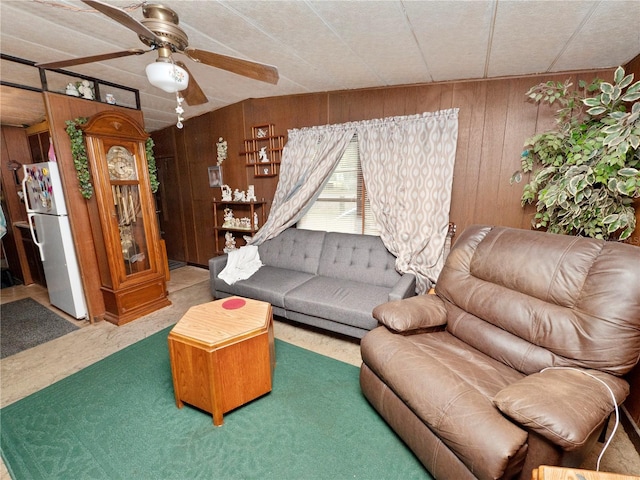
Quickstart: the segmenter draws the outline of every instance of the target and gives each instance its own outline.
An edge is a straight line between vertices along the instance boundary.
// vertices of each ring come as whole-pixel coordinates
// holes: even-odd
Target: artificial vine
[[[148,137],[146,141],[146,155],[147,159],[150,183],[151,192],[155,194],[159,187],[159,182],[157,178],[157,168],[153,151],[154,143],[151,137]]]
[[[93,194],[93,188],[88,163],[87,153],[82,130],[78,127],[86,123],[88,119],[85,117],[79,117],[74,120],[70,120],[66,122],[67,127],[66,131],[70,138],[71,142],[71,151],[82,196],[86,199],[90,199]]]
[[[93,187],[89,168],[86,148],[83,131],[79,127],[87,122],[88,118],[84,117],[80,117],[73,120],[66,121],[67,128],[66,131],[70,138],[71,142],[71,150],[81,193],[84,198],[88,200],[93,196]],[[159,187],[159,182],[157,178],[157,168],[153,151],[154,143],[150,136],[146,139],[145,150],[147,159],[151,191],[154,195]]]

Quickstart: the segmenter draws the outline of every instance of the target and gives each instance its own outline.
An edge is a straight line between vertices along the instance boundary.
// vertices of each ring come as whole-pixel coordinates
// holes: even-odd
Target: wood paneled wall
[[[3,125],[1,129],[0,144],[0,174],[2,186],[2,206],[7,224],[7,232],[1,241],[10,271],[25,284],[31,284],[33,280],[29,271],[23,271],[22,266],[28,264],[27,256],[22,245],[21,232],[14,223],[20,221],[25,222],[27,218],[25,205],[20,199],[17,192],[21,192],[21,186],[19,182],[23,179],[23,170],[14,171],[9,164],[12,160],[22,165],[31,163],[31,156],[25,128]]]
[[[222,166],[224,184],[243,190],[250,184],[254,184],[257,197],[272,201],[278,178],[254,178],[251,169],[245,166],[243,138],[250,138],[252,126],[274,123],[276,134],[286,135],[288,129],[420,113],[452,108],[459,108],[459,129],[450,216],[460,232],[470,224],[481,223],[529,228],[535,207],[521,208],[520,199],[524,183],[511,185],[509,180],[514,172],[520,168],[520,157],[525,139],[535,133],[554,128],[554,110],[544,106],[540,107],[526,100],[525,93],[531,86],[547,80],[562,81],[570,77],[576,85],[579,79],[590,81],[597,76],[611,81],[613,69],[490,80],[466,81],[297,95],[248,100],[187,120],[182,130],[172,127],[151,134],[156,142],[156,156],[174,159],[176,176],[165,178],[164,190],[174,192],[175,199],[169,204],[181,206],[181,211],[174,211],[163,227],[169,257],[204,266],[215,253],[211,199],[220,197],[220,189],[208,186],[207,167],[216,164],[216,142],[220,136],[227,140],[229,156]],[[626,68],[640,78],[640,60],[636,60]],[[183,224],[177,229],[179,215],[183,217]]]

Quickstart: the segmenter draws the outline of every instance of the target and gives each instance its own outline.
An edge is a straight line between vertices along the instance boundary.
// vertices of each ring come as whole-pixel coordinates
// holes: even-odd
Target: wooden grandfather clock
[[[95,204],[92,209],[100,221],[91,220],[101,280],[101,288],[106,310],[105,319],[120,326],[169,304],[166,290],[164,260],[162,253],[154,199],[151,191],[146,153],[146,133],[133,119],[122,113],[107,111],[93,116],[83,127],[95,194]]]

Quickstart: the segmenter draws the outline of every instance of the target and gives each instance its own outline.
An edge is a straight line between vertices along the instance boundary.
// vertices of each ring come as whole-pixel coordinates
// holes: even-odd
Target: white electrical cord
[[[614,408],[615,414],[615,423],[611,434],[605,443],[599,456],[597,460],[596,471],[599,471],[600,467],[600,462],[605,452],[609,446],[616,432],[619,425],[619,409],[613,392],[606,382],[598,378],[592,374],[582,370],[576,368],[570,367],[548,367],[541,370],[540,373],[544,372],[545,370],[556,369],[573,370],[579,372],[588,376],[598,381],[604,385],[609,392],[613,401]]]

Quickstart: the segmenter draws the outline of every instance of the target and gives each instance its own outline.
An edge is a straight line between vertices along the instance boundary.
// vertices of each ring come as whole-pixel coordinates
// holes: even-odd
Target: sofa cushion
[[[454,245],[436,285],[436,293],[467,314],[447,323],[449,331],[474,347],[526,373],[534,373],[547,366],[556,365],[602,370],[617,375],[625,374],[635,365],[640,344],[640,331],[637,320],[640,316],[640,249],[634,246],[577,237],[501,227],[472,226],[466,229]],[[494,337],[497,333],[512,337],[496,343]]]
[[[260,259],[264,265],[313,274],[317,274],[321,251],[326,233],[321,231],[315,231],[292,228],[288,228],[275,237],[264,242],[258,247]]]
[[[314,275],[307,273],[264,265],[253,275],[248,279],[239,281],[230,286],[220,279],[216,279],[216,290],[230,293],[240,296],[268,302],[275,306],[285,308],[284,299],[286,294],[291,290],[311,279]]]
[[[290,311],[298,312],[369,330],[377,326],[377,321],[373,319],[371,313],[374,307],[388,300],[389,289],[384,287],[346,280],[321,276],[317,276],[288,292],[285,301],[285,308]]]
[[[477,478],[502,478],[509,465],[521,461],[526,453],[527,432],[501,414],[492,401],[494,395],[508,385],[522,378],[521,374],[468,346],[446,331],[419,334],[406,336],[392,333],[383,326],[368,333],[361,341],[361,350],[363,361],[464,463]]]
[[[401,276],[395,269],[395,257],[388,251],[379,237],[374,236],[331,232],[326,234],[320,260],[318,272],[319,275],[353,281],[390,288],[397,283]]]
[[[629,392],[629,384],[620,378],[597,371],[581,371],[574,369],[561,368],[548,370],[528,376],[502,389],[494,398],[494,402],[503,413],[522,425],[535,431],[555,444],[568,451],[583,447],[597,428],[599,428],[618,403],[622,402]],[[610,392],[601,381],[611,388]]]

